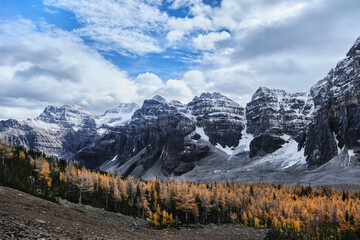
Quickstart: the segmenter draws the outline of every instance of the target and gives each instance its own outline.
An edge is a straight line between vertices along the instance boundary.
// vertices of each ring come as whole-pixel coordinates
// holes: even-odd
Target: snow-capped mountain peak
[[[153,100],[155,100],[162,103],[167,103],[167,102],[163,97],[159,95],[155,95],[152,99]]]
[[[214,92],[210,93],[211,92],[203,92],[205,93],[201,93],[200,96],[198,96],[194,97],[193,101],[195,101],[201,99],[214,99],[228,101],[232,101],[231,99],[225,96],[218,92]]]
[[[360,37],[354,42],[353,46],[352,46],[347,54],[348,57],[354,55],[354,54],[358,54],[360,50]]]
[[[116,127],[125,125],[126,124],[130,121],[132,116],[133,116],[134,112],[140,108],[140,106],[135,103],[121,103],[120,105],[114,108],[108,110],[97,118],[96,121],[97,128],[104,126]]]
[[[219,144],[224,148],[227,146],[230,147],[237,147],[242,136],[242,131],[245,127],[244,108],[237,103],[220,93],[215,92],[213,93],[202,93],[199,98],[197,96],[190,102],[186,106],[188,110],[188,116],[195,116],[191,118],[196,118],[196,125],[204,129],[204,133],[209,137],[209,141],[215,146]]]
[[[240,105],[227,97],[219,93],[215,92],[213,93],[202,93],[199,98],[197,95],[192,101],[187,104],[187,108],[191,111],[193,115],[200,115],[214,113],[225,112],[238,114],[242,114],[244,110]]]
[[[95,115],[89,112],[84,108],[80,106],[76,105],[66,105],[58,107],[51,105],[46,107],[42,113],[35,120],[40,120],[47,123],[51,123],[58,124],[66,126],[75,126],[75,127],[86,124],[94,124]]]
[[[296,93],[288,93],[284,90],[272,89],[261,87],[254,94],[251,101],[246,105],[247,131],[250,133],[255,135],[262,134],[266,132],[274,134],[286,134],[294,136],[298,134],[300,130],[306,126],[310,120],[314,107],[313,100],[309,93],[300,92]]]
[[[134,103],[121,103],[116,107],[105,111],[105,113],[100,116],[102,116],[113,113],[129,113],[133,112],[140,107],[138,104]]]
[[[176,107],[183,107],[184,105],[184,104],[177,100],[172,100],[172,102],[171,100],[169,104]]]

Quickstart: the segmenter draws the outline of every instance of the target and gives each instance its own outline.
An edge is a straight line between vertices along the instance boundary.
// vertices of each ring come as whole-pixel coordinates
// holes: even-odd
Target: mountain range
[[[149,179],[154,176],[166,179],[172,175],[195,181],[227,180],[272,181],[292,183],[309,182],[319,184],[360,183],[360,37],[346,55],[326,77],[315,84],[308,92],[294,93],[261,87],[254,93],[250,102],[244,107],[220,93],[203,93],[186,104],[176,101],[168,102],[159,95],[143,102],[142,106],[132,103],[123,103],[99,116],[94,115],[83,108],[75,105],[58,107],[49,105],[37,118],[20,121],[12,119],[0,121],[0,141],[42,151],[47,155],[68,160],[75,160],[86,167]]]

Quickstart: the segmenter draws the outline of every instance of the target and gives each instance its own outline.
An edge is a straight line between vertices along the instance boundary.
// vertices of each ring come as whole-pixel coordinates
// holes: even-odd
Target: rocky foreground
[[[87,206],[79,204],[75,204],[65,201],[60,201],[60,204],[41,199],[25,193],[9,188],[0,186],[0,239],[148,239],[243,239],[250,240],[263,239],[268,231],[264,229],[255,229],[239,226],[241,225],[196,225],[184,227],[177,229],[154,230],[148,227],[145,221]]]

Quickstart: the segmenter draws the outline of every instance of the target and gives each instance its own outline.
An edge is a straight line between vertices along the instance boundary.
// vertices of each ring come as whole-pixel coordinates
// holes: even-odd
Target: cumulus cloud
[[[185,73],[184,74],[182,78],[182,79],[191,90],[193,94],[194,95],[198,95],[204,91],[208,90],[212,83],[208,82],[207,81],[205,76],[203,72],[196,70],[192,70]]]
[[[182,39],[184,35],[184,32],[182,31],[177,30],[173,30],[169,32],[168,33],[166,37],[167,40],[169,45],[172,45],[173,43]]]
[[[214,81],[214,89],[221,90],[231,95],[247,94],[252,93],[260,86],[266,86],[272,88],[280,88],[291,92],[300,91],[306,91],[317,81],[324,77],[331,68],[335,66],[337,62],[343,58],[355,39],[359,36],[360,32],[351,27],[352,23],[357,21],[357,17],[360,13],[360,2],[352,0],[346,0],[339,2],[334,0],[326,1],[321,0],[299,1],[239,1],[223,0],[220,7],[212,8],[212,25],[224,28],[231,33],[231,37],[218,42],[215,46],[214,51],[203,51],[200,61],[202,70],[210,81]],[[233,85],[233,90],[229,89]]]
[[[93,111],[97,112],[124,101],[135,100],[137,96],[135,87],[128,77],[126,73],[104,59],[101,55],[84,44],[82,40],[72,34],[52,27],[43,23],[37,24],[25,19],[20,18],[13,21],[6,21],[0,22],[0,33],[3,37],[0,41],[0,79],[0,105],[2,109],[42,106],[49,104],[79,104]],[[19,111],[14,110],[12,114],[5,115],[7,117],[15,117]],[[19,28],[24,30],[19,32]]]
[[[215,50],[215,43],[222,40],[229,39],[231,36],[228,32],[224,31],[220,32],[212,32],[206,35],[200,34],[192,40],[195,47],[196,48],[200,50]]]
[[[52,62],[58,58],[62,54],[59,49],[50,47],[45,47],[41,49],[30,49],[27,45],[23,44],[7,44],[0,46],[0,65],[16,65],[23,62],[34,62],[45,64],[48,62]],[[4,27],[5,23],[1,26]],[[29,24],[31,22],[26,22]]]
[[[195,96],[199,95],[203,92],[208,91],[216,91],[212,88],[215,82],[208,81],[205,76],[203,72],[196,70],[191,70],[184,73],[182,77],[178,79],[170,79],[166,81],[162,80],[156,75],[152,73],[143,73],[138,75],[135,80],[134,84],[137,90],[137,94],[144,99],[149,99],[156,95],[160,95],[168,101],[177,100],[183,103],[187,103],[192,100]]]
[[[189,88],[184,81],[180,80],[176,80],[170,79],[165,83],[163,87],[158,90],[158,94],[162,96],[167,100],[169,101],[174,99],[184,103],[190,102],[193,97],[193,93]]]
[[[134,83],[137,88],[137,94],[145,99],[150,98],[157,94],[158,90],[164,86],[163,81],[156,75],[155,74],[146,72],[138,75],[135,80]]]

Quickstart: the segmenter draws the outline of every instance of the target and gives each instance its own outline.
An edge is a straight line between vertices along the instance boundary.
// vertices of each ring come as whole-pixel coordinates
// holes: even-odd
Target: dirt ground
[[[148,227],[144,220],[134,218],[110,212],[84,205],[76,204],[61,200],[59,204],[44,200],[10,188],[0,186],[0,239],[131,239],[137,240],[144,239],[148,240],[155,239],[173,240],[188,239],[216,239],[233,239],[256,240],[265,238],[267,230],[263,229],[256,229],[244,227],[240,225],[194,225],[177,229],[154,230]]]

